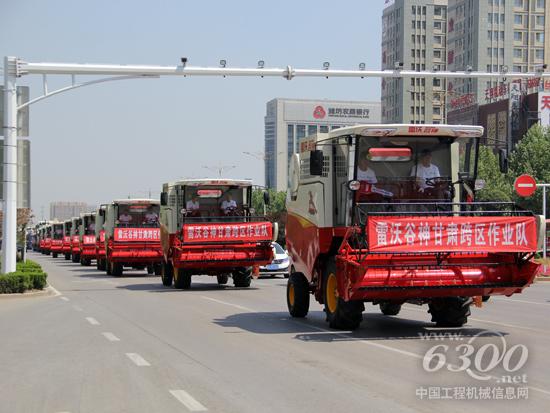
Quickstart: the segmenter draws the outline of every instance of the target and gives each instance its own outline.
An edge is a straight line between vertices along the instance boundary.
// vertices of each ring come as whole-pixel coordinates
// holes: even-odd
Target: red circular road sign
[[[518,195],[525,197],[529,197],[535,193],[536,189],[536,181],[531,175],[525,174],[520,176],[516,179],[514,183],[514,187]]]

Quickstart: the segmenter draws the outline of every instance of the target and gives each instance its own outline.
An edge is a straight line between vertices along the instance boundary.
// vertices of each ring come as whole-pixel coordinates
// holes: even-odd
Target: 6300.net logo
[[[428,349],[423,359],[422,364],[425,371],[430,373],[446,369],[452,372],[465,372],[472,378],[484,381],[494,379],[498,382],[507,382],[517,384],[526,382],[526,375],[518,375],[519,371],[524,367],[528,359],[528,348],[523,344],[516,344],[508,347],[505,337],[500,332],[483,331],[470,338],[467,343],[462,343],[455,346],[444,344],[437,344]],[[497,343],[490,342],[475,346],[482,336],[498,337]],[[503,369],[508,375],[496,377],[490,373],[497,369]],[[448,361],[452,357],[458,359],[458,363],[452,363]]]

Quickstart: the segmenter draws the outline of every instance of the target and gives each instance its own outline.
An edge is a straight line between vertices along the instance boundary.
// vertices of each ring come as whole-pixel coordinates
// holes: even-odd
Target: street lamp
[[[218,176],[221,178],[225,170],[230,170],[235,168],[238,166],[232,165],[221,165],[221,164],[217,166],[211,166],[203,165],[202,168],[210,170],[218,173]]]

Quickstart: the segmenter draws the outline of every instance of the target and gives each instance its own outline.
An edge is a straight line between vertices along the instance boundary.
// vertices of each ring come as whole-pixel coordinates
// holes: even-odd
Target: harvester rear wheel
[[[59,253],[56,252],[52,253],[52,257],[55,258],[59,257],[58,256],[58,254]]]
[[[185,270],[181,268],[174,268],[173,272],[174,274],[174,287],[178,289],[190,289],[191,285],[191,281],[192,275],[188,270]]]
[[[292,317],[301,318],[305,317],[308,314],[310,302],[310,298],[309,283],[305,276],[301,273],[294,272],[289,275],[287,286],[287,305],[289,312]]]
[[[402,305],[398,303],[387,302],[384,302],[380,303],[380,308],[381,312],[385,315],[392,316],[399,314]]]
[[[123,264],[121,263],[112,262],[111,264],[112,266],[111,272],[113,276],[115,276],[119,277],[123,275]]]
[[[71,259],[71,255],[70,253],[66,253],[64,254],[65,260],[69,260]]]
[[[228,282],[229,277],[228,274],[219,274],[221,275],[217,275],[217,283],[220,285],[226,285]]]
[[[112,267],[111,262],[107,259],[106,258],[105,265],[105,270],[107,275],[112,275]]]
[[[470,314],[470,306],[474,300],[470,297],[445,297],[443,298],[437,298],[432,300],[429,304],[429,308],[428,312],[432,314],[432,322],[435,322],[438,327],[460,327],[467,323],[467,319]]]
[[[335,259],[331,256],[326,263],[323,280],[325,311],[327,319],[330,327],[335,329],[350,330],[358,328],[362,320],[362,313],[364,310],[364,306],[363,302],[357,301],[344,301],[338,294]]]
[[[171,286],[173,281],[173,268],[171,264],[172,263],[162,263],[161,266],[161,274],[162,282],[164,286]]]
[[[250,287],[250,286],[252,278],[251,272],[252,274],[252,269],[250,268],[244,268],[236,270],[232,273],[233,282],[235,287],[242,288],[246,288]]]

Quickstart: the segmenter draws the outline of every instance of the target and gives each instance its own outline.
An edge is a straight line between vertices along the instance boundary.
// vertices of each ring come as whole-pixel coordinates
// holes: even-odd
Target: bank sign
[[[331,103],[325,104],[297,104],[290,102],[285,104],[284,113],[284,117],[286,121],[297,122],[331,122],[355,124],[358,123],[375,123],[380,122],[380,105],[373,104],[369,105],[338,104]]]

